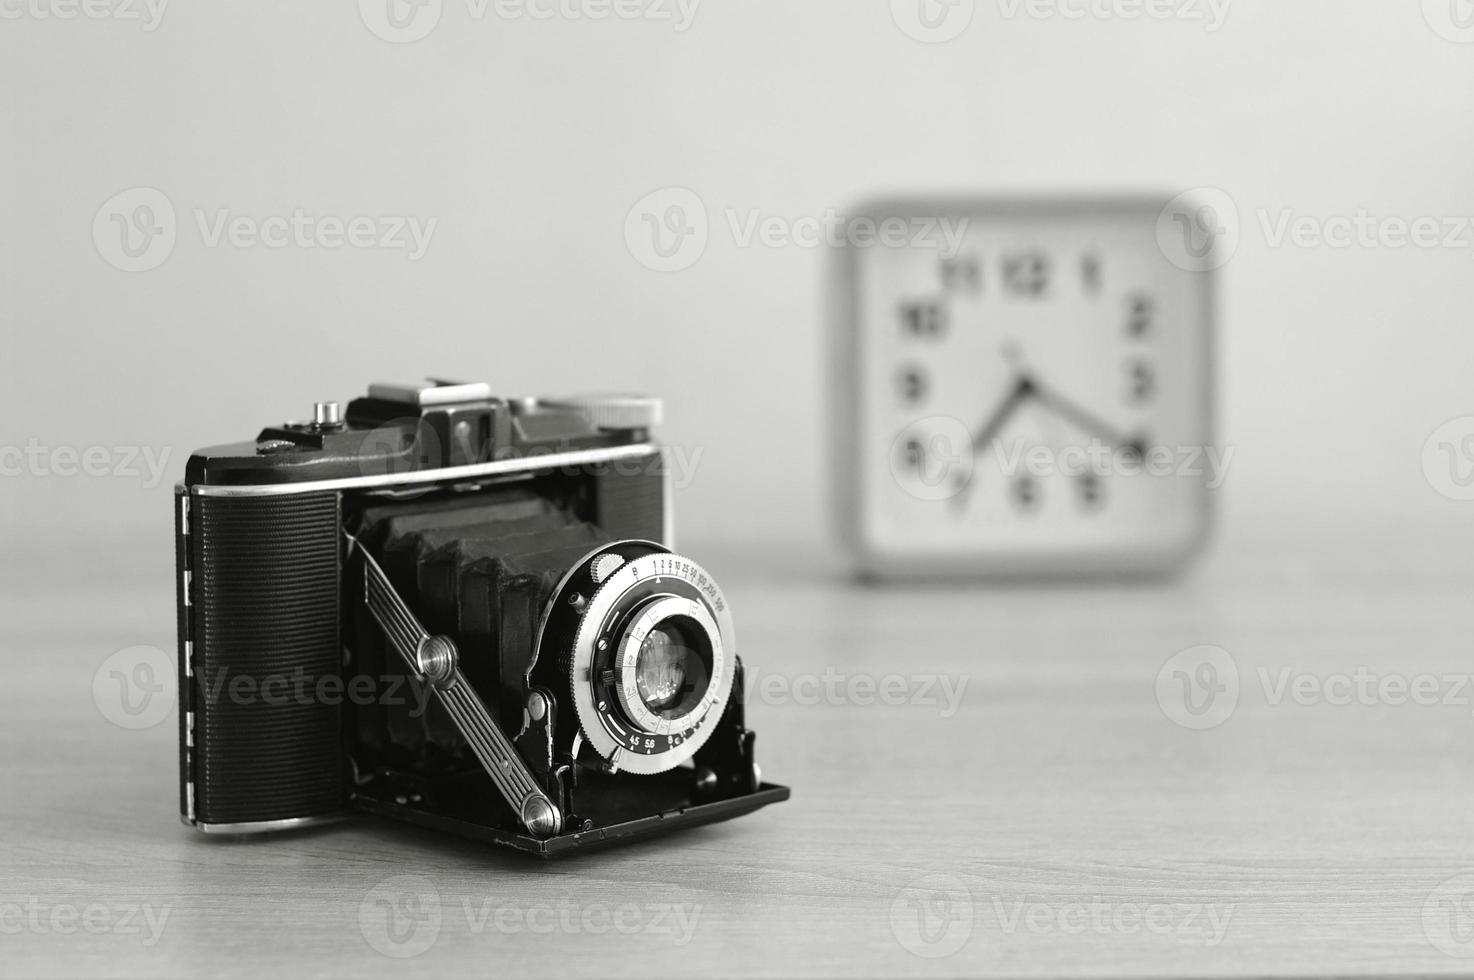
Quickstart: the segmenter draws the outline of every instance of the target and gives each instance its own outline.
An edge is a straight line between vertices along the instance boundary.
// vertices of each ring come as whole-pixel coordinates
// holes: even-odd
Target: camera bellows
[[[431,633],[450,636],[458,646],[460,667],[496,721],[513,734],[520,728],[530,668],[545,604],[563,573],[608,539],[558,501],[520,487],[485,491],[451,500],[435,499],[381,505],[365,509],[361,539],[377,550],[389,580]],[[413,705],[388,705],[359,719],[373,723],[374,731],[360,733],[384,750],[383,763],[406,762],[452,769],[475,765],[458,732],[441,711],[433,710],[417,715]],[[372,636],[360,631],[355,648],[368,653],[375,673],[394,674],[394,660],[385,657]]]

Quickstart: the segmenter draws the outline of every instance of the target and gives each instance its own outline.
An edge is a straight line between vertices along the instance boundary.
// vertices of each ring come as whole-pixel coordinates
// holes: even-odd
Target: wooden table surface
[[[1474,557],[1443,535],[1399,536],[1368,529],[1343,539],[1293,544],[1222,541],[1201,568],[1173,585],[860,589],[827,570],[751,555],[702,555],[733,600],[742,652],[758,678],[749,709],[767,779],[792,786],[794,799],[744,819],[551,864],[367,819],[302,834],[239,841],[203,839],[177,820],[174,718],[138,731],[113,724],[100,675],[116,651],[143,644],[172,650],[172,609],[163,549],[106,567],[79,563],[24,577],[11,570],[0,614],[7,677],[0,689],[5,749],[0,768],[0,976],[266,976],[683,977],[1469,973],[1474,962],[1474,684]]]

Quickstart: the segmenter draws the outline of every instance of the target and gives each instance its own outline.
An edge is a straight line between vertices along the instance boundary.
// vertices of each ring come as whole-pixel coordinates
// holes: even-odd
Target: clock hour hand
[[[972,449],[974,454],[982,452],[993,442],[1023,404],[1036,395],[1036,386],[1027,376],[1020,376],[999,405],[982,424],[972,439]],[[971,471],[959,482],[956,503],[959,507],[964,505],[972,484]]]
[[[1030,398],[1037,394],[1037,388],[1031,379],[1025,376],[1019,378],[1001,403],[982,425],[973,438],[973,452],[982,451],[993,441],[1012,418],[1016,411]]]

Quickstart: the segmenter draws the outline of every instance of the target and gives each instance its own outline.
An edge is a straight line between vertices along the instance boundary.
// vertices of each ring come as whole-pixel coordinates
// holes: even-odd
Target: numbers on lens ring
[[[923,339],[940,339],[948,331],[950,318],[948,308],[942,303],[933,301],[906,302],[902,306],[902,319],[905,332],[910,336]]]

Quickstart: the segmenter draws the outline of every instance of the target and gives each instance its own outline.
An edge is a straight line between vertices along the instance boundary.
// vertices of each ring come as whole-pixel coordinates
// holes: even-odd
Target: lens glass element
[[[661,615],[664,610],[647,612],[644,629],[637,625],[626,633],[627,641],[635,651],[633,658],[626,660],[626,682],[633,681],[620,696],[625,709],[635,709],[628,719],[646,731],[660,730],[665,723],[685,721],[708,694],[715,666],[713,642],[707,627],[691,616],[682,613]],[[674,600],[675,605],[691,605],[685,600]]]
[[[673,631],[657,627],[650,632],[640,647],[636,667],[636,685],[642,701],[651,711],[658,711],[669,707],[680,697],[686,674],[686,657],[692,652],[680,644],[679,638],[672,635]]]

